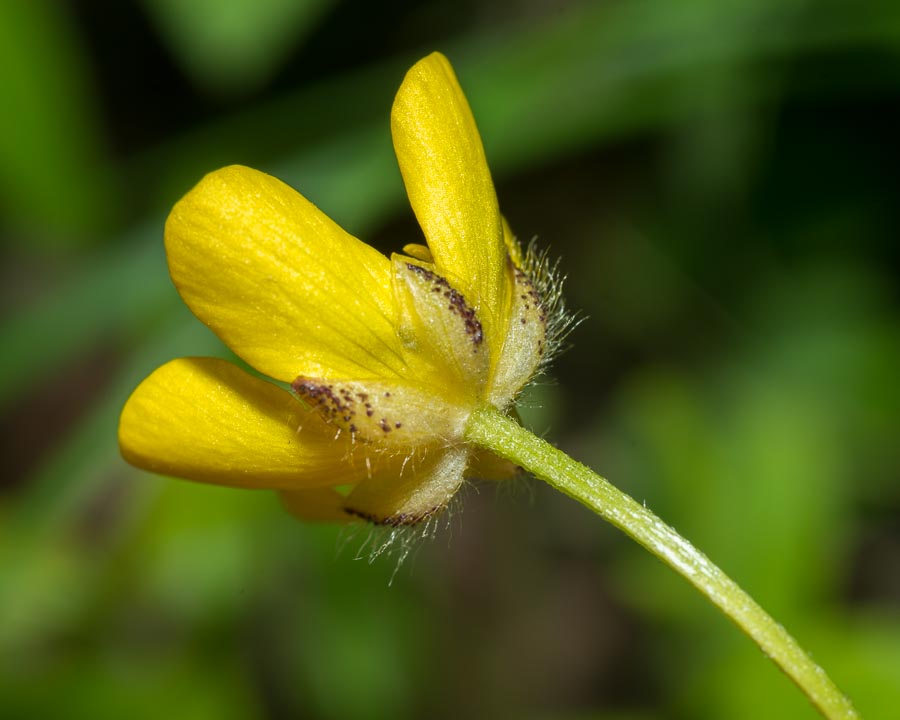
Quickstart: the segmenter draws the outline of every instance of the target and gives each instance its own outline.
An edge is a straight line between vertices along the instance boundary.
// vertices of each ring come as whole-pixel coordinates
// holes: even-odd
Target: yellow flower
[[[300,518],[338,521],[359,518],[391,525],[414,524],[442,510],[467,476],[507,475],[512,466],[465,443],[464,427],[471,412],[490,405],[505,412],[540,366],[547,341],[547,310],[531,277],[536,262],[523,254],[501,215],[476,124],[449,62],[437,52],[417,63],[408,73],[396,97],[391,118],[393,142],[410,201],[428,245],[409,245],[389,259],[347,233],[307,200],[274,177],[241,166],[228,167],[209,174],[174,207],[166,223],[165,242],[171,277],[188,307],[251,367],[291,389],[256,377],[221,359],[179,358],[156,370],[137,388],[124,407],[118,432],[122,454],[130,463],[147,470],[203,482],[280,490],[286,506]]]

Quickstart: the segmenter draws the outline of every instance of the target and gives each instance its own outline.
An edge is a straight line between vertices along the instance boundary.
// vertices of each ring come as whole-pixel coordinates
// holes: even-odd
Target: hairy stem
[[[777,623],[742,589],[690,543],[646,508],[589,469],[523,428],[513,420],[491,409],[474,412],[467,423],[466,436],[469,441],[513,462],[589,508],[621,530],[688,580],[758,645],[799,687],[823,716],[833,720],[859,717],[848,698],[841,693],[822,668],[815,664],[785,629]]]

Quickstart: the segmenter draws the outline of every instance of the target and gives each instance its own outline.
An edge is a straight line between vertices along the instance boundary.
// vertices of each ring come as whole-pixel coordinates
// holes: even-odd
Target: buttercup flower
[[[165,242],[171,278],[189,308],[252,368],[291,389],[258,378],[223,360],[204,358],[175,359],[148,376],[125,404],[118,436],[123,457],[140,468],[191,480],[280,491],[287,507],[300,518],[337,521],[359,518],[390,525],[415,524],[442,510],[467,476],[498,477],[511,474],[513,465],[466,443],[462,433],[471,412],[489,406],[505,412],[542,363],[548,338],[548,318],[534,259],[523,252],[501,216],[480,137],[466,100],[447,59],[435,52],[407,72],[390,115],[393,142],[411,204],[428,245],[409,245],[389,259],[347,233],[307,200],[274,177],[237,165],[210,173],[174,207],[166,223]]]
[[[391,125],[394,145],[410,201],[428,245],[408,245],[389,259],[345,232],[303,197],[276,179],[245,167],[228,167],[208,175],[175,206],[166,224],[165,241],[171,277],[186,304],[246,363],[275,382],[259,378],[221,359],[179,358],[156,370],[135,390],[123,409],[118,433],[122,454],[130,463],[152,471],[203,482],[279,491],[287,508],[303,519],[344,521],[360,519],[395,527],[425,521],[443,510],[468,475],[498,478],[511,475],[516,463],[617,526],[683,576],[757,642],[828,718],[858,718],[853,706],[791,636],[713,563],[645,507],[510,418],[513,402],[568,327],[551,271],[531,252],[523,253],[501,216],[474,119],[447,59],[436,53],[417,63],[405,77],[392,108]]]

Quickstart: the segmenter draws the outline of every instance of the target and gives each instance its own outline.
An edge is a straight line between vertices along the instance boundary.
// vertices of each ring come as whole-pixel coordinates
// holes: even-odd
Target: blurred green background
[[[379,3],[326,0],[71,0],[6,0],[0,4],[0,197],[3,235],[0,393],[4,471],[0,507],[0,718],[598,718],[812,718],[807,702],[762,654],[681,579],[578,505],[533,482],[473,487],[436,541],[422,543],[389,585],[396,559],[356,560],[368,534],[294,522],[271,495],[197,486],[133,471],[118,457],[117,414],[135,384],[170,357],[229,353],[184,307],[167,276],[161,233],[167,209],[205,172],[235,161],[267,170],[295,186],[349,230],[388,252],[419,238],[392,155],[388,117],[392,97],[410,63],[437,48],[453,61],[479,122],[505,214],[521,238],[535,237],[563,260],[569,304],[587,315],[550,381],[532,389],[522,413],[527,423],[655,510],[711,556],[795,634],[870,719],[898,717],[900,678],[900,5],[893,0],[479,0]]]

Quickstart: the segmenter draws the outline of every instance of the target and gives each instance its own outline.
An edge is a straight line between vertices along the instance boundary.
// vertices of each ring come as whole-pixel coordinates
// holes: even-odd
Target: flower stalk
[[[493,408],[485,408],[471,414],[464,433],[467,440],[517,464],[530,473],[586,506],[629,536],[685,578],[753,640],[791,679],[805,694],[818,711],[828,720],[845,720],[859,717],[850,701],[782,626],[771,617],[741,588],[689,542],[645,507],[582,464],[576,461]]]

